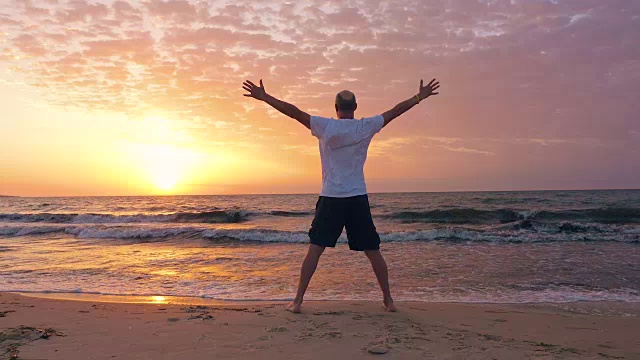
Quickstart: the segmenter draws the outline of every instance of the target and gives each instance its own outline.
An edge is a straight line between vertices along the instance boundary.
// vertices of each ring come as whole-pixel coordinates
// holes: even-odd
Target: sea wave
[[[499,221],[503,223],[508,222],[512,222],[524,219],[525,215],[513,210],[508,209],[490,210],[484,210],[469,208],[437,209],[425,211],[403,211],[385,215],[385,217],[399,220],[403,222],[423,222],[446,223],[456,223],[460,224],[465,223],[482,223]]]
[[[640,208],[608,207],[601,208],[575,209],[555,211],[551,210],[538,210],[498,209],[492,210],[468,208],[437,209],[425,211],[402,211],[384,215],[385,217],[408,223],[417,222],[464,224],[507,223],[525,220],[532,220],[544,222],[582,221],[586,222],[612,224],[629,224],[640,223]]]
[[[549,242],[596,241],[640,243],[640,227],[624,225],[585,224],[565,222],[558,225],[541,225],[523,226],[526,220],[519,223],[478,228],[471,228],[451,226],[427,230],[411,231],[380,232],[382,242],[433,241],[494,242],[501,243],[526,243]],[[196,238],[214,241],[224,240],[251,241],[255,242],[306,243],[310,240],[306,231],[289,231],[255,228],[215,228],[199,226],[169,226],[165,224],[156,226],[115,225],[101,224],[82,224],[36,225],[30,224],[26,226],[0,226],[0,236],[9,237],[32,236],[55,233],[67,234],[82,239],[130,239],[134,240],[145,239],[176,239],[182,241]],[[345,234],[339,238],[339,242],[347,242]]]
[[[164,214],[141,214],[129,215],[97,214],[93,213],[81,214],[51,213],[30,213],[24,214],[20,213],[4,214],[0,214],[0,221],[8,222],[43,223],[110,223],[219,223],[237,223],[248,220],[249,212],[240,210],[214,210],[216,211],[194,212],[183,212]]]
[[[304,211],[289,211],[273,210],[275,211],[270,211],[269,214],[275,216],[291,217],[306,216],[313,215],[313,213],[312,212]]]
[[[634,207],[601,207],[597,208],[559,210],[539,209],[520,209],[504,208],[498,209],[454,208],[436,209],[421,211],[402,211],[387,213],[374,213],[374,217],[379,217],[402,223],[427,223],[461,225],[465,224],[472,225],[518,224],[525,227],[530,226],[531,222],[561,224],[568,221],[576,223],[619,224],[640,224],[640,208]],[[197,223],[208,224],[239,223],[249,221],[254,218],[263,216],[284,217],[309,217],[313,215],[312,211],[289,210],[268,210],[254,211],[231,209],[217,210],[186,212],[138,214],[127,215],[95,213],[51,213],[47,212],[27,213],[0,213],[0,222],[63,224],[113,224],[136,223]]]
[[[535,214],[535,219],[541,221],[551,220],[552,221],[563,220],[582,221],[586,221],[604,223],[640,223],[640,208],[628,207],[604,207],[602,208],[595,208],[575,210],[555,211],[540,211]]]

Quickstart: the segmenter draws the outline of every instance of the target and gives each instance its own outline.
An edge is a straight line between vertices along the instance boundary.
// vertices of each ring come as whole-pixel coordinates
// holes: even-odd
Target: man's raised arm
[[[423,80],[420,81],[420,86],[418,94],[409,99],[402,102],[398,104],[392,109],[382,114],[384,119],[384,123],[383,127],[385,126],[394,119],[410,109],[421,101],[433,95],[437,95],[439,92],[435,92],[440,86],[436,79],[433,79],[427,86],[423,86]]]
[[[251,97],[265,102],[282,113],[296,120],[306,127],[310,129],[310,115],[303,111],[302,111],[295,106],[286,102],[280,100],[266,93],[261,79],[260,82],[260,86],[256,85],[247,79],[243,84],[243,89],[249,93],[243,96]]]

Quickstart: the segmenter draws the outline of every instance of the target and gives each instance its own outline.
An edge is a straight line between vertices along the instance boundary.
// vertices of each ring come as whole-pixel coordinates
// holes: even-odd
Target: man
[[[396,310],[389,288],[387,265],[379,249],[380,239],[373,222],[368,201],[363,169],[369,145],[374,135],[394,119],[430,96],[438,94],[439,83],[434,79],[425,87],[421,79],[418,94],[398,104],[392,109],[380,115],[356,120],[354,115],[357,105],[355,95],[349,91],[342,91],[337,94],[335,104],[337,120],[309,115],[293,105],[277,99],[266,92],[261,79],[259,87],[247,79],[242,86],[249,93],[244,95],[265,102],[284,114],[296,120],[309,129],[318,138],[322,167],[322,190],[316,206],[315,215],[309,232],[310,242],[307,254],[303,262],[296,297],[285,309],[294,313],[299,313],[307,287],[316,269],[320,257],[327,246],[334,247],[344,228],[346,228],[349,248],[356,251],[363,251],[369,259],[383,294],[383,304],[385,309],[392,312]]]

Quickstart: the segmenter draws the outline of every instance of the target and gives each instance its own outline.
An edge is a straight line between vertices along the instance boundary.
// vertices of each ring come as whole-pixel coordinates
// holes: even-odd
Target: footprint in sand
[[[342,338],[342,333],[339,331],[330,331],[320,335],[321,338]]]
[[[289,332],[288,328],[284,327],[280,326],[282,327],[273,327],[266,331],[270,332]]]
[[[341,315],[345,313],[346,312],[339,310],[341,311],[322,311],[314,312],[313,315]]]
[[[386,354],[389,350],[388,348],[379,346],[372,346],[374,347],[367,348],[367,352],[373,354],[381,355],[382,354]]]

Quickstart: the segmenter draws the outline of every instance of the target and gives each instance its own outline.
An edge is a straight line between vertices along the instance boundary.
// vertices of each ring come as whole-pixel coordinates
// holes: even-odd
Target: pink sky
[[[121,158],[127,144],[171,147],[169,151],[188,152],[199,172],[185,170],[174,193],[316,193],[321,186],[317,142],[304,127],[261,104],[241,96],[243,79],[263,79],[268,92],[313,114],[333,117],[333,99],[338,90],[354,90],[360,103],[356,116],[372,116],[415,94],[420,79],[438,78],[442,85],[440,93],[397,120],[374,138],[366,170],[369,192],[402,191],[640,188],[640,1],[628,0],[565,0],[297,1],[287,4],[277,1],[92,1],[24,0],[1,2],[0,13],[0,104],[5,110],[0,118],[0,193],[15,195],[70,195],[156,193],[142,178],[128,180],[132,168],[149,160]]]

